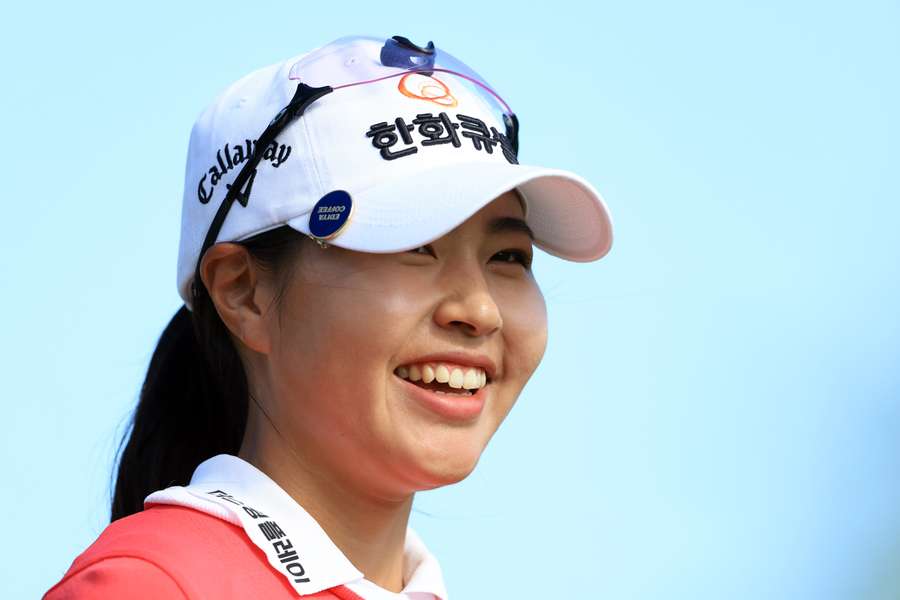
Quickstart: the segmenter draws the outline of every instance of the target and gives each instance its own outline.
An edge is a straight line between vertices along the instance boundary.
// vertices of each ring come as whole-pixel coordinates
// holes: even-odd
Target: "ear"
[[[209,248],[203,258],[200,270],[201,278],[208,291],[218,313],[223,322],[233,335],[249,348],[260,353],[269,354],[271,346],[271,341],[267,325],[268,317],[267,312],[273,298],[273,294],[267,278],[263,277],[248,251],[242,245],[230,243],[218,243]]]

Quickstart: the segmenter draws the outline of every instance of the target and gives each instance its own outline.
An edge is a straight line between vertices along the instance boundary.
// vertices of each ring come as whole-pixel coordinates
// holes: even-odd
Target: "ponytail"
[[[205,460],[220,453],[237,454],[241,445],[247,420],[248,392],[246,375],[235,346],[206,289],[201,283],[192,311],[183,305],[175,314],[161,335],[151,359],[131,423],[119,446],[118,469],[111,506],[111,522],[142,510],[144,498],[152,492],[174,485],[187,485],[196,467]],[[284,225],[239,243],[247,249],[260,267],[283,273],[282,267],[305,237]],[[287,282],[282,278],[282,293]]]

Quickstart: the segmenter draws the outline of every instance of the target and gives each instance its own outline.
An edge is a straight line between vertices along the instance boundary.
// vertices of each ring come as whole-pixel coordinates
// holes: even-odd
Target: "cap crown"
[[[315,101],[265,148],[252,184],[247,205],[233,204],[215,241],[237,241],[310,213],[317,200],[337,189],[348,191],[351,197],[374,186],[412,178],[435,166],[477,161],[509,163],[517,162],[501,115],[478,87],[459,75],[437,71],[430,74],[398,72],[398,76],[379,81],[339,88]],[[191,131],[185,177],[178,273],[179,292],[186,301],[202,244],[214,216],[238,172],[256,147],[256,140],[276,114],[290,102],[300,80],[313,86],[365,82],[385,72],[377,51],[382,47],[374,38],[347,38],[252,72],[226,88],[198,118]],[[422,180],[420,203],[427,203],[433,192],[427,180]],[[397,195],[397,210],[404,211],[410,199]],[[382,212],[383,219],[398,217]]]

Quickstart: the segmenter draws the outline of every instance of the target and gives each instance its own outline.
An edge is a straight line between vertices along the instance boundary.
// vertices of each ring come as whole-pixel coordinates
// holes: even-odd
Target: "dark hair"
[[[246,425],[248,402],[247,380],[243,366],[233,342],[202,281],[191,312],[185,305],[179,309],[163,331],[151,359],[129,427],[123,436],[116,453],[118,468],[111,505],[111,522],[143,510],[143,499],[152,492],[173,485],[187,485],[197,465],[219,453],[238,454]],[[280,281],[276,303],[280,300],[288,281],[284,268],[295,256],[306,237],[286,225],[237,243],[245,247],[259,267],[272,272]]]

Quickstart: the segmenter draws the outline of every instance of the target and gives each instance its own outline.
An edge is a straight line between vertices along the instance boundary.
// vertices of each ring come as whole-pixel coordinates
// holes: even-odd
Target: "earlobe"
[[[218,314],[229,331],[251,350],[262,353],[268,353],[270,344],[268,332],[266,308],[269,304],[266,290],[259,276],[259,270],[246,249],[238,244],[222,243],[213,246],[206,252],[201,263],[200,274]]]

